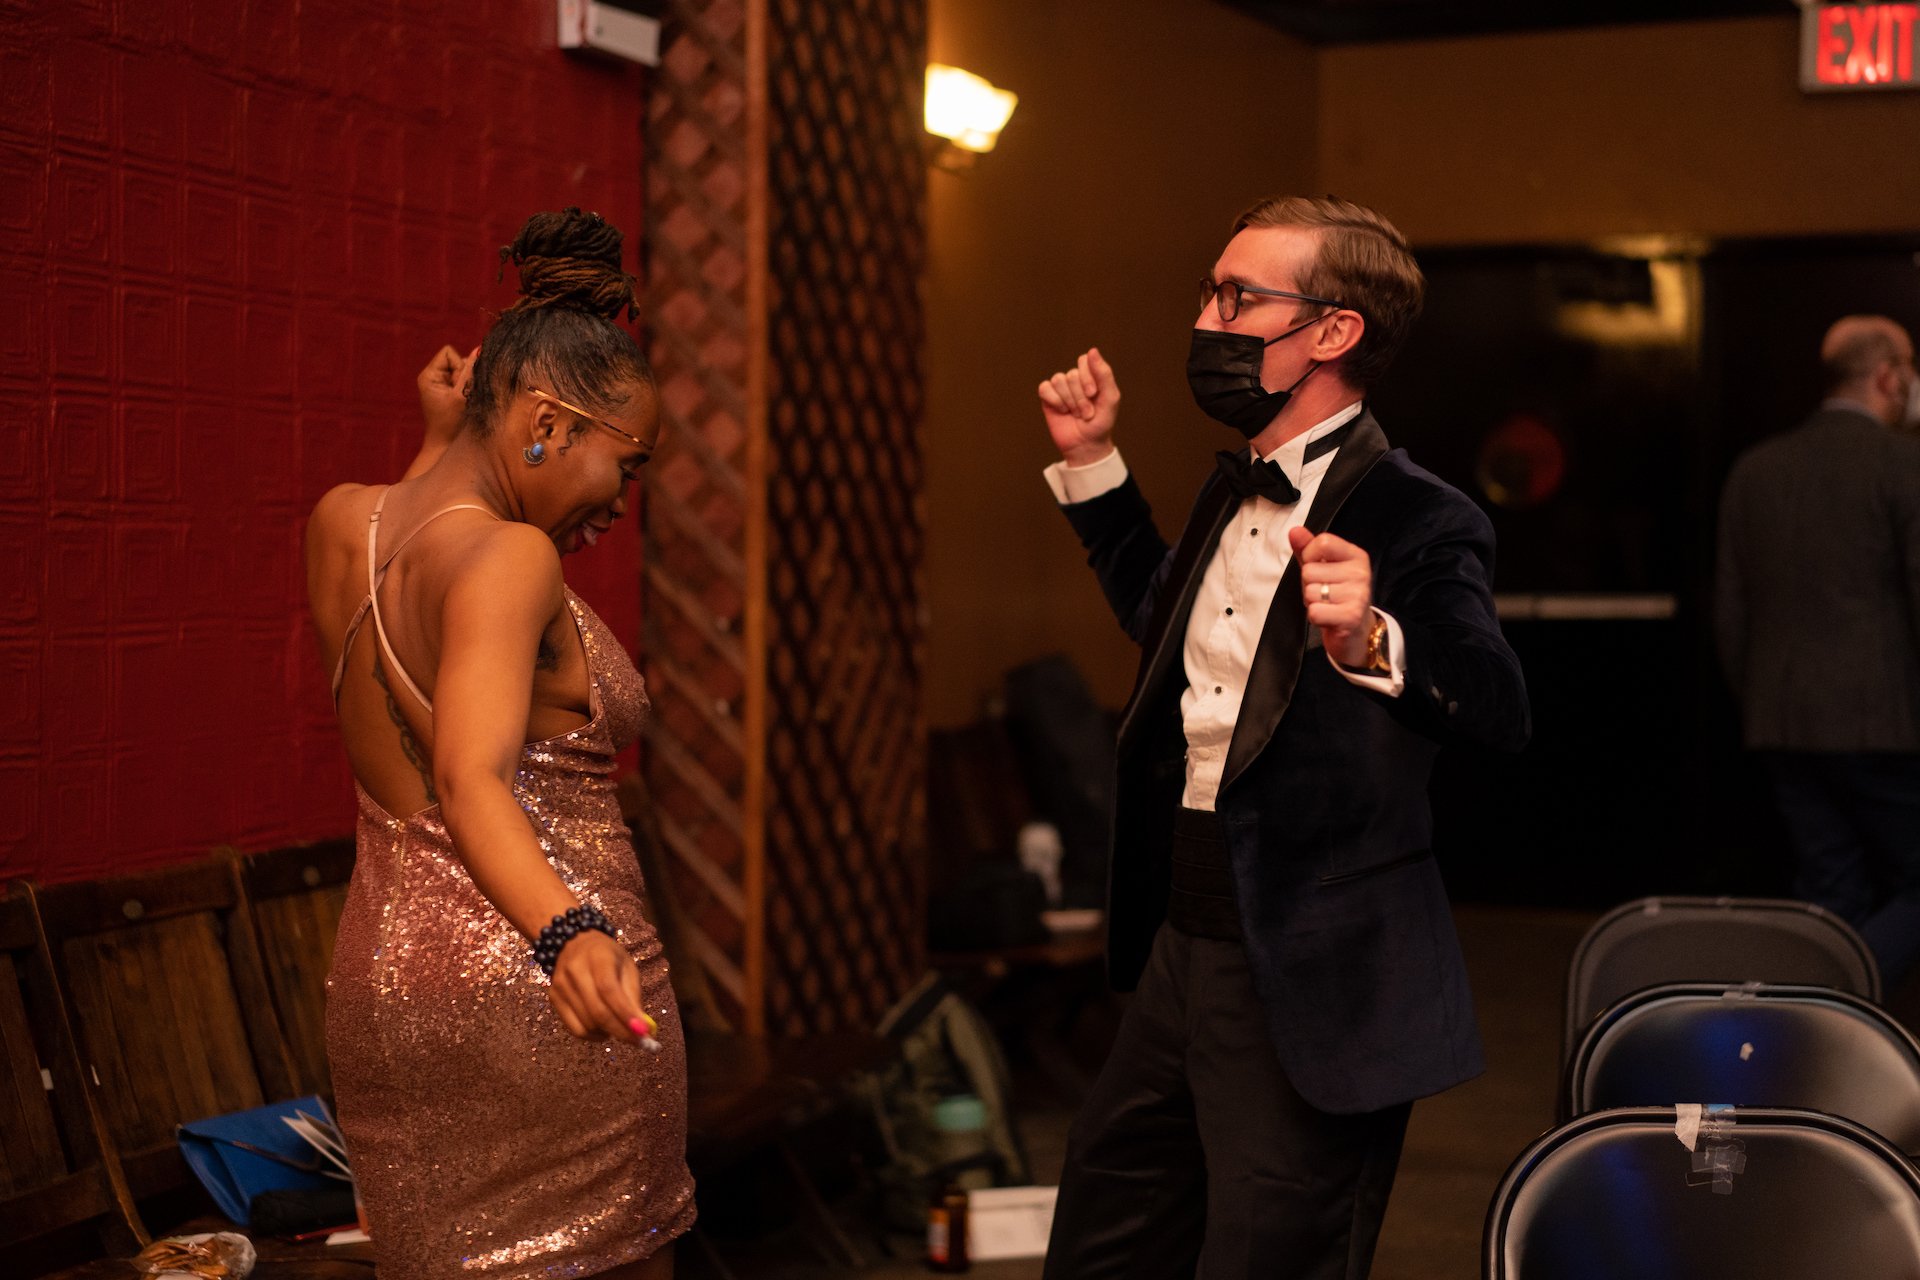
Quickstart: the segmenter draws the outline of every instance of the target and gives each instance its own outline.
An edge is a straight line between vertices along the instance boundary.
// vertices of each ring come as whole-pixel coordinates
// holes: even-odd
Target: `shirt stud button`
[[[1222,686],[1216,685],[1214,688],[1214,692],[1219,695],[1222,691]]]
[[[1225,609],[1225,614],[1230,617],[1234,612],[1233,608],[1230,606]]]

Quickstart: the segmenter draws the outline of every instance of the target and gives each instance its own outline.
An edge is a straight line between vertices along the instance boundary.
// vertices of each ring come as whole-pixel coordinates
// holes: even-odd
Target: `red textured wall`
[[[350,788],[306,614],[298,544],[306,511],[335,482],[396,478],[419,442],[413,375],[443,340],[469,347],[512,287],[494,283],[495,251],[533,210],[577,203],[611,217],[638,246],[641,90],[638,70],[580,62],[554,48],[553,0],[64,0],[57,4],[0,0],[0,873],[66,879],[187,858],[223,842],[254,848],[350,831]],[[628,521],[568,573],[630,646],[638,638],[638,521]]]

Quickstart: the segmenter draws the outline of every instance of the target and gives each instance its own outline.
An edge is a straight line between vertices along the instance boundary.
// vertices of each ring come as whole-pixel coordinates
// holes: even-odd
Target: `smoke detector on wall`
[[[649,66],[658,65],[661,16],[665,0],[557,0],[559,43],[562,49],[598,53]]]

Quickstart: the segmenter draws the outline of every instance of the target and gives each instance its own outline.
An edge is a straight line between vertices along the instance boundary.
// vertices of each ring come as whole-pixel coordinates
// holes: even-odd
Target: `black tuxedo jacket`
[[[1284,573],[1261,636],[1226,762],[1217,807],[1225,828],[1250,962],[1274,1046],[1293,1086],[1309,1103],[1336,1114],[1370,1111],[1439,1091],[1479,1074],[1484,1064],[1467,979],[1443,885],[1430,853],[1429,774],[1439,745],[1453,739],[1517,751],[1531,732],[1520,664],[1499,631],[1490,591],[1494,538],[1487,518],[1469,499],[1389,447],[1372,415],[1364,411],[1321,482],[1305,524],[1362,546],[1372,559],[1374,604],[1395,617],[1404,635],[1406,688],[1394,699],[1349,683],[1330,665],[1305,617],[1297,562]],[[1167,908],[1172,824],[1185,785],[1185,743],[1179,704],[1187,683],[1181,655],[1193,597],[1236,503],[1217,475],[1210,475],[1176,547],[1165,545],[1133,480],[1098,498],[1064,507],[1123,626],[1143,647],[1142,663],[1119,730],[1114,845],[1109,893],[1109,969],[1118,989],[1135,987]]]

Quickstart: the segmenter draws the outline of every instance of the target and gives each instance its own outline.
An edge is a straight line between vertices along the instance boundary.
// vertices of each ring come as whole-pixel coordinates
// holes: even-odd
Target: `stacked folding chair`
[[[1570,963],[1563,1034],[1562,1123],[1519,1156],[1496,1193],[1486,1224],[1482,1269],[1488,1280],[1559,1280],[1602,1275],[1644,1278],[1917,1277],[1920,1268],[1920,1043],[1879,1007],[1880,979],[1869,950],[1846,922],[1810,904],[1775,900],[1648,898],[1616,908],[1589,930]]]

